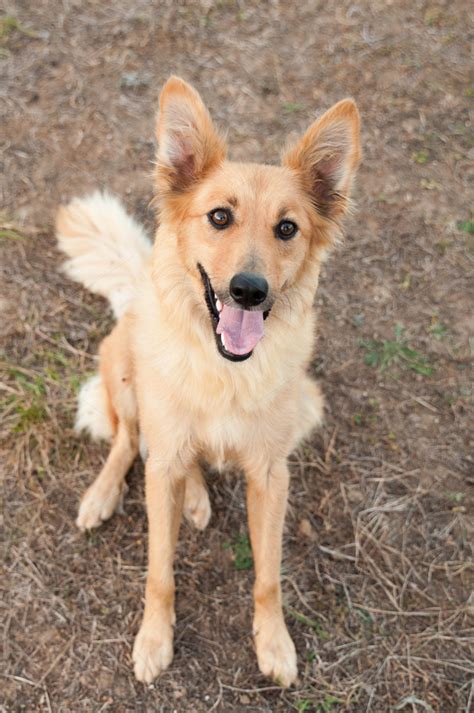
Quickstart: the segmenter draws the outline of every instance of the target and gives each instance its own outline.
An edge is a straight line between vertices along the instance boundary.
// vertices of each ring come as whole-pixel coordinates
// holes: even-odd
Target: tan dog
[[[149,683],[171,663],[173,653],[174,597],[173,560],[182,511],[199,528],[205,528],[210,516],[209,498],[199,465],[201,459],[218,465],[231,459],[246,474],[249,525],[255,565],[254,634],[260,671],[288,687],[297,677],[296,652],[283,618],[280,585],[281,544],[289,481],[287,457],[301,439],[321,422],[323,401],[317,385],[305,374],[312,354],[314,326],[313,301],[323,256],[339,233],[359,155],[359,116],[353,100],[341,101],[314,123],[295,146],[287,151],[280,167],[226,162],[226,148],[197,92],[182,80],[171,77],[162,90],[157,128],[158,148],[156,175],[159,224],[153,248],[140,227],[128,216],[115,198],[98,193],[60,209],[57,221],[59,247],[70,257],[64,267],[69,275],[110,300],[119,322],[100,347],[100,372],[81,390],[77,426],[89,429],[94,436],[112,438],[112,447],[102,472],[82,498],[77,523],[81,530],[96,527],[113,513],[121,497],[125,476],[141,444],[146,452],[146,499],[149,527],[149,563],[144,616],[133,650],[136,678]]]

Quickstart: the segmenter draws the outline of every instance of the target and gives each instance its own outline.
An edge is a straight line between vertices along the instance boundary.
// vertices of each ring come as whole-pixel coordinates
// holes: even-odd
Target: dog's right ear
[[[164,195],[174,192],[182,192],[187,190],[196,182],[224,161],[226,154],[226,145],[215,129],[209,114],[198,92],[180,78],[172,76],[163,87],[160,97],[157,125],[158,150],[157,157],[157,182],[159,194]]]

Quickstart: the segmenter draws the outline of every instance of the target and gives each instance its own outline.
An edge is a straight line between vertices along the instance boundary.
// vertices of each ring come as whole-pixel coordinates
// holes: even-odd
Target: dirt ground
[[[2,134],[1,322],[2,326],[1,443],[4,537],[2,711],[197,711],[372,711],[466,712],[473,709],[473,452],[472,448],[473,254],[469,183],[473,176],[471,47],[468,0],[250,2],[236,0],[177,2],[61,0],[8,1],[0,23]],[[357,210],[347,223],[347,242],[328,262],[316,300],[320,333],[313,367],[328,400],[325,428],[291,458],[293,474],[282,577],[287,620],[299,654],[299,684],[285,692],[258,674],[251,634],[251,571],[242,478],[208,473],[214,517],[204,534],[183,525],[176,563],[178,619],[174,662],[149,689],[133,680],[130,648],[140,620],[146,568],[146,525],[141,462],[133,465],[124,511],[86,537],[73,525],[79,497],[101,467],[108,448],[75,435],[72,428],[78,383],[95,370],[97,345],[113,324],[108,306],[61,276],[53,231],[54,207],[73,196],[104,185],[122,197],[131,211],[152,230],[153,121],[159,87],[170,73],[178,73],[199,87],[218,124],[228,128],[233,158],[275,162],[287,137],[303,130],[317,113],[348,94],[357,100],[362,115],[364,156],[356,189]]]

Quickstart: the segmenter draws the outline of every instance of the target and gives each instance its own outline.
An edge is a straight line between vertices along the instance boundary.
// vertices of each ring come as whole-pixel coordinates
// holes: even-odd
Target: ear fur
[[[298,143],[287,151],[283,158],[283,164],[300,174],[304,184],[318,212],[325,217],[336,220],[346,212],[352,183],[360,157],[360,118],[355,102],[351,99],[344,99],[336,104],[310,126]]]
[[[226,145],[215,129],[209,114],[198,92],[182,79],[172,75],[161,90],[157,123],[158,150],[157,155],[157,182],[160,195],[172,192],[183,192],[190,188],[192,184],[221,163],[226,157]]]

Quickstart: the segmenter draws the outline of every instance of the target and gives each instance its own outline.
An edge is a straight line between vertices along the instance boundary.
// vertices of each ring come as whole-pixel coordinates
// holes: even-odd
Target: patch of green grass
[[[244,534],[245,535],[240,535],[232,542],[226,542],[223,546],[224,549],[231,549],[234,557],[234,566],[236,570],[244,570],[251,569],[253,565],[253,560],[251,546],[248,535]]]
[[[330,639],[330,634],[322,628],[321,624],[316,620],[309,617],[295,610],[290,607],[286,607],[289,614],[296,620],[312,629],[318,638],[323,641]]]
[[[286,102],[282,102],[282,107],[284,111],[288,113],[292,113],[301,111],[305,109],[305,105],[301,103],[288,101],[284,101]]]
[[[9,375],[19,384],[23,387],[25,391],[30,392],[37,396],[45,395],[46,389],[44,377],[40,374],[35,375],[34,378],[29,377],[24,373],[13,367],[9,369]]]
[[[448,499],[457,504],[458,504],[462,503],[465,497],[465,493],[461,492],[451,491],[447,491],[446,490],[445,495]]]
[[[338,703],[342,703],[341,699],[335,696],[331,696],[331,694],[326,695],[328,696],[324,696],[324,700],[316,706],[316,711],[323,713],[331,713],[336,710],[335,707]]]
[[[18,418],[12,430],[16,433],[20,433],[26,431],[31,426],[45,420],[48,416],[45,402],[46,386],[44,377],[40,374],[30,377],[17,369],[11,368],[9,372],[10,377],[14,378],[17,383],[22,389],[22,395],[16,395],[12,398],[18,402],[15,408]]]
[[[10,35],[14,32],[18,32],[24,35],[31,37],[37,37],[36,33],[30,29],[26,28],[18,19],[11,15],[3,15],[0,19],[0,42],[6,41]]]
[[[342,700],[330,694],[326,694],[324,699],[317,703],[307,698],[304,698],[296,701],[294,705],[295,710],[302,713],[334,713],[338,704],[342,703]]]
[[[395,325],[395,340],[366,340],[362,339],[358,340],[359,346],[366,350],[365,363],[370,366],[377,368],[382,372],[395,365],[412,370],[424,376],[431,376],[434,371],[434,366],[429,363],[428,359],[419,352],[411,347],[408,340],[402,337],[406,329],[401,325]]]
[[[73,374],[69,379],[70,388],[75,395],[79,392],[80,387],[82,383],[82,378],[77,374]]]
[[[462,231],[467,233],[472,234],[474,233],[474,220],[468,220],[466,221],[459,221],[457,224],[458,229]]]
[[[417,163],[422,165],[427,163],[429,161],[430,155],[429,157],[429,153],[426,149],[422,149],[418,151],[417,151],[412,154],[412,159]]]
[[[60,381],[60,376],[56,370],[48,366],[46,366],[44,371],[48,378],[53,381],[58,382]]]
[[[70,364],[68,358],[63,352],[56,350],[45,350],[44,355],[46,359],[54,364],[58,364],[66,367]]]
[[[67,390],[68,386],[74,393],[79,386],[79,378],[75,376],[76,382],[72,383],[73,377],[69,380],[63,368],[69,366],[68,356],[57,349],[41,351],[43,366],[42,371],[30,371],[26,369],[22,369],[15,365],[7,367],[7,374],[15,383],[17,388],[10,398],[11,413],[16,414],[17,418],[11,426],[12,433],[22,433],[28,431],[31,427],[48,420],[49,416],[47,400],[48,396],[48,386],[56,384]]]
[[[36,399],[33,399],[32,403],[27,406],[20,404],[16,407],[16,410],[18,415],[18,419],[12,431],[16,433],[21,433],[27,430],[30,426],[43,421],[47,418],[47,413],[44,405]]]
[[[15,17],[9,15],[5,15],[0,18],[0,39],[2,39],[8,35],[15,30],[18,30],[21,24]]]
[[[0,231],[0,239],[5,240],[24,240],[25,238],[17,232],[15,230],[9,229],[3,229],[1,230]]]
[[[27,240],[27,236],[23,235],[21,230],[17,224],[18,222],[15,218],[4,211],[0,211],[0,240],[7,240],[22,241]],[[1,42],[1,33],[0,35],[0,44]]]
[[[329,694],[317,705],[316,711],[323,713],[331,713],[336,710],[334,706],[342,702],[341,699]]]
[[[433,321],[433,323],[427,328],[427,332],[439,341],[443,340],[446,336],[448,331],[447,327],[443,324],[437,321]]]

